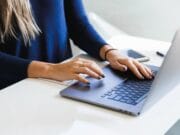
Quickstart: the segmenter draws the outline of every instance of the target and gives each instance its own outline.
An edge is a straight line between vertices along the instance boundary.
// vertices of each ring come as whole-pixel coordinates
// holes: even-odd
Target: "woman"
[[[151,79],[153,75],[147,67],[132,59],[123,57],[113,48],[102,39],[92,27],[88,20],[81,0],[0,0],[0,38],[1,36],[0,45],[0,89],[27,77],[31,78],[35,78],[39,77],[62,81],[67,80],[75,79],[85,83],[90,83],[79,74],[86,74],[98,79],[104,77],[102,70],[94,62],[84,59],[74,59],[66,62],[61,62],[72,56],[69,40],[70,38],[82,49],[92,56],[99,59],[108,61],[113,68],[124,72],[130,69],[138,78],[142,79],[147,78]]]

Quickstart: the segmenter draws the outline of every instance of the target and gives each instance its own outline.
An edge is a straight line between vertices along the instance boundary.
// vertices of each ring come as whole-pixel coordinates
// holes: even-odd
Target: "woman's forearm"
[[[75,58],[77,59],[72,59],[68,61],[61,63],[54,64],[42,62],[37,61],[33,61],[29,64],[28,71],[28,77],[31,78],[43,78],[55,80],[60,81],[71,80],[75,79],[85,83],[88,83],[88,80],[87,80],[79,74],[86,74],[94,78],[99,79],[103,78],[104,76],[102,71],[98,65],[95,62],[88,60],[80,58]]]
[[[30,78],[45,78],[52,79],[52,72],[54,71],[52,71],[54,67],[55,66],[52,66],[56,64],[53,64],[45,62],[36,61],[32,61],[29,65],[28,67],[28,71],[27,71],[29,79]],[[108,45],[104,45],[100,50],[100,56],[104,61],[105,59],[105,52],[108,50],[113,48],[112,46]],[[61,66],[61,64],[59,64],[57,65]]]

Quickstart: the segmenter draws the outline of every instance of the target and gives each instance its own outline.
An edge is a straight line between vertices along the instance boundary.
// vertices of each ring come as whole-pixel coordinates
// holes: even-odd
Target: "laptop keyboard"
[[[104,98],[118,102],[126,103],[128,104],[135,105],[142,101],[147,95],[147,94],[149,91],[152,84],[153,80],[142,80],[132,79],[128,79],[123,83],[121,83],[116,86],[109,91],[107,92],[103,95],[100,97]]]

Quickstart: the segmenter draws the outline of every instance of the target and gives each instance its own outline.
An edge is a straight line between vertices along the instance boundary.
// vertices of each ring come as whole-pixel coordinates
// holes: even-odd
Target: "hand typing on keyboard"
[[[135,105],[141,101],[145,98],[151,86],[152,82],[153,81],[148,80],[140,82],[142,83],[135,81],[132,80],[128,80],[116,86],[102,96],[102,97],[106,98],[110,100],[115,100],[113,101],[121,102],[129,104]]]
[[[127,76],[129,76],[127,80],[124,81],[124,82],[117,85],[100,97],[110,100],[113,100],[117,102],[127,103],[128,104],[135,105],[137,104],[144,99],[149,91],[152,84],[153,80],[147,80],[149,79],[143,80],[139,80],[129,75]],[[156,76],[157,72],[157,71],[153,71],[153,72]]]
[[[109,45],[105,45],[105,46],[101,48],[100,53],[101,57],[106,60],[110,62],[111,67],[117,70],[119,70],[123,72],[127,71],[128,69],[132,71],[135,76],[140,79],[146,79],[144,78],[151,79],[153,78],[153,74],[150,69],[146,66],[140,63],[136,60],[131,58],[125,57],[121,55],[120,54],[118,50],[114,49],[110,46]]]

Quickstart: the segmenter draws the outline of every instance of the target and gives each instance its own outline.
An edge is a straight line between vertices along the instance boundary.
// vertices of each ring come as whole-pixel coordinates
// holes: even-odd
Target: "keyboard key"
[[[147,94],[145,94],[142,96],[137,100],[136,99],[136,103],[138,103],[142,101],[143,99],[147,97]]]
[[[118,101],[123,97],[121,96],[117,96],[113,98],[113,100]]]
[[[108,99],[113,99],[118,95],[112,94],[114,95],[108,96]]]

